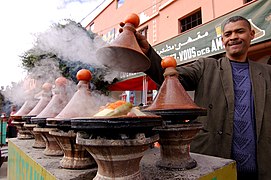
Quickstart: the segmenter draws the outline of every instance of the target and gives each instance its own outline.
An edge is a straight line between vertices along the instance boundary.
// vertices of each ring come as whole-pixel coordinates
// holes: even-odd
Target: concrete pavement
[[[6,162],[4,162],[1,167],[0,170],[0,180],[7,180],[7,171],[8,163]]]

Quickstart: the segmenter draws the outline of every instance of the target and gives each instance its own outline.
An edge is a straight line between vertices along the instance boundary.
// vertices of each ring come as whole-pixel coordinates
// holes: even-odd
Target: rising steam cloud
[[[59,26],[55,25],[48,30],[38,35],[37,40],[37,47],[41,50],[46,52],[50,52],[57,55],[61,59],[69,61],[80,61],[84,63],[90,64],[97,67],[103,67],[96,58],[96,50],[100,47],[104,45],[104,42],[97,37],[92,36],[85,31],[85,30],[81,28],[79,24],[73,22],[63,25],[65,26]]]
[[[96,57],[96,51],[101,47],[105,46],[107,44],[100,37],[96,35],[91,32],[87,32],[81,25],[73,21],[65,20],[58,24],[53,24],[49,29],[42,33],[36,34],[36,42],[33,49],[33,53],[38,55],[50,53],[56,55],[60,59],[65,61],[76,62],[80,61],[80,62],[91,65],[94,68],[106,68],[106,73],[104,77],[104,81],[112,82],[114,78],[118,77],[119,72],[114,71],[103,66]],[[41,91],[41,87],[43,83],[48,82],[54,84],[55,79],[61,76],[58,61],[56,61],[55,57],[51,58],[50,57],[40,60],[28,73],[28,77],[35,79],[35,86],[36,90],[35,93]],[[16,88],[8,89],[5,93],[5,97],[15,104],[22,104],[26,99],[28,90],[17,85]],[[71,90],[68,92],[74,93],[76,90],[76,84],[69,84]],[[101,98],[100,93],[99,95],[102,103],[108,102],[108,98]],[[30,95],[33,96],[34,92]]]
[[[87,32],[81,25],[72,21],[63,20],[61,23],[61,26],[57,25],[53,25],[51,28],[44,32],[37,35],[37,41],[36,46],[40,51],[49,52],[57,55],[60,59],[73,62],[79,61],[86,64],[89,64],[95,68],[106,68],[107,72],[104,78],[105,81],[112,82],[114,78],[115,78],[120,74],[117,72],[107,68],[102,64],[99,61],[96,57],[96,51],[100,48],[106,45],[106,42],[102,40],[102,38],[98,36],[91,32]]]

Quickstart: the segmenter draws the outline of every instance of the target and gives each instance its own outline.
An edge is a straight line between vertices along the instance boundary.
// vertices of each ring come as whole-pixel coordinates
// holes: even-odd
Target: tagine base
[[[18,121],[20,122],[14,121],[13,123],[15,127],[16,127],[18,131],[17,135],[17,139],[21,140],[30,139],[34,139],[34,137],[32,133],[26,128],[24,126],[25,122]]]
[[[156,164],[157,167],[168,169],[187,170],[195,168],[197,166],[197,162],[193,159],[191,158],[190,153],[190,144],[196,135],[199,131],[203,127],[202,124],[197,123],[193,123],[191,124],[182,124],[166,125],[162,127],[155,127],[154,130],[159,132],[159,138],[160,136],[159,142],[161,146],[160,157],[160,159]]]
[[[24,123],[23,127],[26,129],[34,136],[33,131],[33,130],[36,126],[36,124],[30,124]]]
[[[33,131],[34,128],[37,127],[37,124],[26,124],[25,122],[24,127],[24,128],[28,129],[33,136],[35,140],[32,146],[33,148],[44,149],[46,147],[45,142],[42,137],[41,134]]]
[[[18,131],[17,138],[20,140],[34,139],[33,135],[28,131],[26,131],[20,130],[22,131]]]
[[[62,150],[58,144],[55,138],[51,135],[48,133],[52,130],[54,130],[57,128],[37,128],[37,127],[33,129],[35,133],[36,132],[41,133],[41,135],[45,142],[46,146],[44,151],[43,152],[44,155],[49,156],[62,156],[64,154]]]
[[[76,140],[77,144],[83,145],[87,150],[94,158],[98,165],[98,170],[94,180],[113,180],[117,179],[126,180],[139,180],[143,179],[140,170],[140,162],[143,156],[145,151],[149,149],[150,145],[159,139],[159,135],[156,135],[146,138],[142,136],[140,138],[120,140],[108,139],[89,139],[85,134],[81,133],[77,133],[77,137]]]
[[[22,118],[24,121],[25,122],[28,124],[32,123],[31,122],[31,118],[36,116],[34,115],[31,115],[27,116],[22,116]]]
[[[45,128],[46,126],[46,118],[32,117],[30,121],[31,121],[32,124],[37,124],[37,127],[41,128]]]
[[[94,166],[96,163],[92,156],[88,153],[86,149],[81,145],[76,144],[76,133],[75,133],[71,130],[67,132],[66,132],[59,130],[50,130],[49,134],[55,137],[59,145],[64,153],[64,155],[60,162],[60,164],[62,168],[71,169],[86,169]]]

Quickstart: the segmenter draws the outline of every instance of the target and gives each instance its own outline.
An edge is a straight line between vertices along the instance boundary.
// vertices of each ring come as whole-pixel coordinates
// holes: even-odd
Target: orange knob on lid
[[[167,57],[166,56],[163,60],[162,58],[161,64],[162,68],[165,68],[163,69],[170,67],[174,67],[174,69],[177,65],[176,59],[170,56]]]
[[[91,72],[89,70],[85,69],[82,69],[78,71],[76,77],[78,81],[82,81],[80,80],[86,81],[90,81],[92,78]]]
[[[52,88],[52,84],[48,83],[44,83],[42,87],[43,90],[46,91],[50,91]]]
[[[130,13],[132,14],[127,15],[124,20],[124,23],[130,23],[134,25],[135,27],[139,27],[138,26],[140,22],[140,19],[138,15],[134,13]]]
[[[55,84],[58,86],[65,86],[67,83],[67,79],[64,77],[59,77],[55,80]]]

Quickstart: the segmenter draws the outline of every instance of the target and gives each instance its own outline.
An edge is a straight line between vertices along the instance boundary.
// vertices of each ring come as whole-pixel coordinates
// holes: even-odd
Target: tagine
[[[53,95],[50,101],[46,107],[36,116],[35,117],[31,117],[31,122],[32,123],[27,126],[31,125],[40,128],[45,128],[46,124],[46,119],[50,117],[54,117],[63,109],[70,99],[67,94],[67,89],[66,91],[68,81],[66,78],[62,77],[58,77],[55,81],[55,87],[51,90],[53,91]],[[46,144],[43,138],[42,137],[41,133],[37,132],[38,131],[33,131],[35,141],[32,147],[35,148],[46,148]]]
[[[199,123],[194,123],[194,120],[199,116],[203,116],[207,114],[207,110],[204,108],[198,107],[187,93],[181,84],[178,78],[178,73],[176,69],[177,64],[175,59],[172,57],[166,57],[161,61],[161,65],[165,70],[164,75],[165,79],[153,103],[142,112],[150,112],[161,116],[164,122],[162,126],[153,128],[156,131],[158,131],[160,139],[159,138],[160,150],[160,160],[156,164],[160,167],[168,169],[174,169],[185,170],[194,168],[197,166],[197,162],[191,158],[190,153],[190,144],[196,135],[203,127],[203,125]]]
[[[71,128],[70,124],[71,118],[81,116],[85,117],[92,116],[99,109],[95,105],[97,100],[91,95],[90,86],[90,82],[92,78],[92,75],[90,71],[86,69],[82,69],[77,72],[76,76],[78,81],[77,90],[74,94],[70,100],[57,116],[53,118],[46,118],[46,126],[53,127],[55,128],[50,130],[46,136],[52,136],[56,141],[61,149],[64,153],[64,155],[60,162],[61,167],[69,169],[84,169],[89,168],[97,165],[91,155],[88,153],[84,147],[76,143],[76,131]]]

